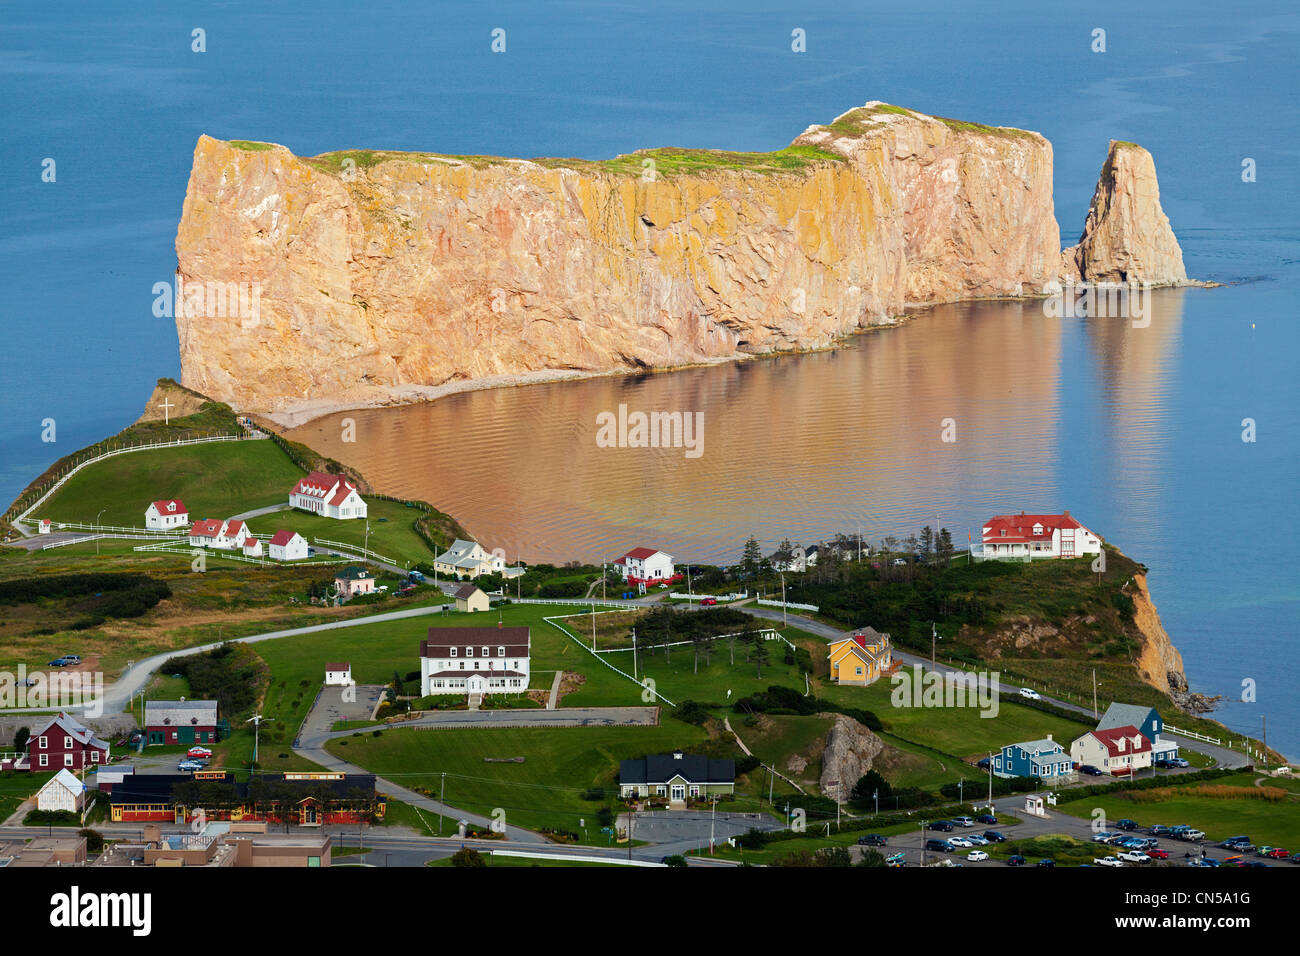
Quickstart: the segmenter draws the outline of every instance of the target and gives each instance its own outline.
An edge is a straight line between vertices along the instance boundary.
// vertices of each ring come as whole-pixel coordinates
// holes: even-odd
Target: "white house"
[[[982,528],[980,558],[989,559],[1021,557],[1034,559],[1069,558],[1100,554],[1102,547],[1101,538],[1074,519],[1067,510],[1060,514],[1026,514],[994,516]]]
[[[530,670],[530,632],[527,626],[492,627],[430,627],[426,640],[421,643],[421,695],[456,694],[521,693],[528,689]]]
[[[439,573],[472,579],[482,574],[493,573],[501,573],[505,571],[505,560],[503,555],[486,551],[480,544],[472,540],[456,539],[449,549],[436,558],[435,567]]]
[[[268,548],[269,557],[273,560],[284,561],[304,559],[308,556],[308,542],[299,533],[288,530],[279,530],[269,539]]]
[[[36,797],[37,809],[43,811],[67,811],[79,813],[85,804],[86,788],[82,781],[66,769],[61,769],[38,790]]]
[[[635,584],[643,581],[650,583],[665,581],[674,577],[675,569],[672,556],[651,548],[639,547],[633,549],[612,563],[626,582]]]
[[[242,549],[244,556],[256,558],[263,557],[264,550],[262,541],[259,539],[250,535],[244,541],[242,545]]]
[[[52,530],[52,523],[50,519],[41,519],[38,523],[38,534],[49,534]]]
[[[1115,702],[1110,705],[1097,726],[1098,731],[1127,727],[1134,727],[1151,742],[1152,750],[1151,758],[1153,762],[1177,758],[1179,748],[1177,742],[1163,736],[1164,723],[1159,713],[1154,707]]]
[[[325,686],[346,686],[353,683],[350,663],[345,662],[327,663],[325,667]]]
[[[188,511],[182,501],[175,499],[154,501],[147,508],[145,514],[145,528],[152,530],[170,530],[182,528],[189,524]]]
[[[341,476],[320,472],[312,472],[296,484],[289,494],[289,505],[294,508],[336,519],[366,518],[367,514],[367,505],[358,492],[356,485]]]
[[[1152,742],[1133,725],[1090,731],[1074,741],[1071,747],[1072,762],[1093,766],[1111,775],[1125,775],[1152,766]]]
[[[779,571],[801,573],[812,567],[816,566],[819,550],[818,545],[812,545],[805,549],[795,545],[788,561],[773,556],[772,563],[774,570]]]
[[[215,519],[204,519],[193,524],[189,532],[189,542],[191,546],[213,548],[227,550],[242,549],[245,541],[249,536],[248,528],[243,521],[235,519],[223,521]]]

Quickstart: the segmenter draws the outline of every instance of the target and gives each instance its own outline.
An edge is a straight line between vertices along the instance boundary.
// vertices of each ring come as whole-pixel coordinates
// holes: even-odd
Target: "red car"
[[[1289,852],[1283,848],[1277,847],[1278,848],[1273,848],[1266,853],[1266,857],[1276,859],[1284,859],[1289,856]]]
[[[1169,858],[1169,852],[1162,849],[1154,849],[1154,848],[1143,851],[1151,858],[1164,860]]]
[[[712,606],[717,604],[716,598],[711,597],[707,597],[701,600],[701,606]]]

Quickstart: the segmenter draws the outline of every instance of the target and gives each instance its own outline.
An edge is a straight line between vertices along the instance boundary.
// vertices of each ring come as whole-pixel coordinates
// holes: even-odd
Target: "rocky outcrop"
[[[872,768],[873,761],[884,751],[885,745],[883,741],[858,721],[844,715],[835,715],[835,722],[828,731],[822,756],[822,771],[819,785],[823,795],[839,802],[847,801],[853,786],[862,775]]]
[[[1141,646],[1134,665],[1140,677],[1147,683],[1166,694],[1181,709],[1196,713],[1212,710],[1213,701],[1199,694],[1192,693],[1185,675],[1181,655],[1164,629],[1150,595],[1145,575],[1134,575],[1131,596],[1134,602],[1134,622],[1141,636]]]
[[[1061,265],[1059,231],[1052,212],[1052,147],[1039,133],[940,119],[874,101],[803,133],[787,149],[764,154],[654,149],[607,161],[505,159],[359,151],[302,159],[281,146],[199,138],[178,233],[178,325],[184,385],[247,411],[305,417],[333,408],[418,400],[469,387],[729,360],[759,353],[825,347],[861,328],[894,322],[907,306],[976,297],[1039,295],[1057,290]],[[1126,215],[1145,214],[1146,203],[1112,202],[1079,248],[1090,272],[1110,239],[1129,244],[1130,275],[1144,267],[1141,236],[1119,225]]]
[[[1180,285],[1188,282],[1181,250],[1160,203],[1154,160],[1148,151],[1133,143],[1112,141],[1090,207],[1083,233],[1078,243],[1062,253],[1062,276],[1067,281],[1094,283],[1140,283],[1154,285]]]

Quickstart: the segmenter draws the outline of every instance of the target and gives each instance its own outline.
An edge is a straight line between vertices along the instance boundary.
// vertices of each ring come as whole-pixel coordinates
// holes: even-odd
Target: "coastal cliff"
[[[1146,255],[1144,231],[1155,171],[1112,146],[1110,202],[1095,206],[1074,267],[1065,267],[1052,206],[1052,147],[1039,133],[946,120],[872,101],[804,134],[773,154],[674,149],[648,150],[606,161],[551,159],[523,160],[359,151],[300,158],[278,145],[199,139],[177,237],[178,279],[187,293],[176,310],[184,385],[248,411],[269,413],[287,424],[331,408],[419,400],[466,387],[713,362],[776,351],[823,348],[859,329],[892,323],[909,306],[971,298],[1052,294],[1064,276],[1110,276],[1121,258],[1125,277],[1140,280],[1149,262],[1167,262],[1169,254]],[[256,289],[252,309],[231,309],[234,293],[214,303],[213,290]],[[1156,281],[1177,281],[1163,266]]]

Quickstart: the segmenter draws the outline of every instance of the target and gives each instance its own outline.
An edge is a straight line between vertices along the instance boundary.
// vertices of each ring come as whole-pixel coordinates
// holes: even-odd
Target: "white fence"
[[[255,440],[259,439],[246,439],[240,435],[223,435],[200,438],[177,440],[169,442],[142,443],[138,445],[127,445],[114,448],[94,457],[82,461],[63,474],[30,506],[14,519],[13,524],[21,529],[21,525],[34,510],[39,507],[69,479],[79,472],[84,467],[118,455],[139,451],[226,441]]]
[[[345,549],[351,552],[360,554],[380,562],[396,566],[397,562],[392,559],[374,552],[362,546],[344,542],[335,541],[318,537],[313,539],[314,543],[338,549]]]
[[[67,522],[51,521],[51,530],[84,530],[97,532],[129,534],[142,537],[177,535],[177,529],[155,529],[119,526],[106,526],[80,522]]]
[[[674,702],[664,696],[652,684],[646,684],[612,664],[600,655],[594,652],[580,639],[566,627],[558,622],[568,617],[578,615],[569,615],[565,616],[547,617],[543,620],[560,630],[596,659],[618,674],[638,685],[655,697],[674,707],[678,706]]]
[[[1182,736],[1221,746],[1223,746],[1222,741],[1218,738],[1211,737],[1195,732],[1178,728],[1166,723],[1163,728],[1171,733]]]
[[[779,640],[794,649],[795,645],[774,629],[766,628],[751,633],[758,633],[763,640]],[[684,640],[663,644],[652,644],[644,643],[639,646],[644,650],[652,650],[666,647],[673,647],[694,646],[695,642],[688,640]],[[632,645],[624,647],[619,647],[593,651],[596,655],[633,651]],[[746,633],[740,632],[722,634],[711,637],[708,641],[719,641],[731,638],[746,637]]]
[[[595,606],[628,609],[634,609],[642,606],[629,601],[622,601],[578,599],[509,598],[511,602],[517,604],[550,605],[588,607]]]
[[[46,550],[104,539],[127,540],[136,540],[152,538],[153,536],[140,534],[136,535],[102,533],[49,542],[42,545],[42,550]],[[142,550],[138,548],[134,550]]]
[[[666,868],[667,864],[653,861],[630,859],[612,856],[602,856],[591,854],[571,854],[567,853],[560,855],[532,851],[514,850],[494,850],[487,851],[493,856],[546,860],[555,860],[559,859],[578,862],[588,862],[637,867],[656,868]]]
[[[691,593],[671,592],[668,597],[674,600],[699,601],[709,598],[714,598],[721,603],[725,603],[748,598],[748,591],[736,592],[726,595],[695,594]]]
[[[805,610],[815,612],[819,611],[819,606],[815,605],[804,604],[763,599],[757,599],[756,604],[764,606],[779,607],[787,609]]]

